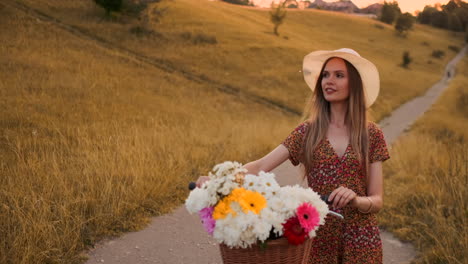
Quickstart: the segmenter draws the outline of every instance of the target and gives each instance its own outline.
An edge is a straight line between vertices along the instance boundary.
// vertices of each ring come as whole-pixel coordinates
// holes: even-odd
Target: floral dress
[[[357,209],[350,206],[346,206],[340,209],[331,208],[344,216],[344,220],[328,215],[325,220],[325,225],[320,227],[314,239],[309,263],[331,264],[335,263],[362,264],[382,263],[382,243],[380,238],[378,224],[374,214],[361,214]],[[323,139],[314,152],[314,159],[318,160],[314,168],[307,173],[308,186],[321,195],[328,195],[339,186],[343,186],[352,190],[359,196],[366,196],[366,182],[363,168],[350,144],[341,158],[337,155],[328,139]],[[374,123],[368,122],[369,142],[369,163],[388,160],[389,156],[382,130]],[[297,166],[301,161],[301,153],[304,143],[304,138],[309,124],[305,122],[299,125],[282,143],[290,153],[289,158],[293,165]]]

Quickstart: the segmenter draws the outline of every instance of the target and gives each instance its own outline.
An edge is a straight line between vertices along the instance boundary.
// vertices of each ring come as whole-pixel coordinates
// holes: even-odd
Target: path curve
[[[136,232],[128,233],[116,239],[102,241],[93,249],[88,252],[89,256],[87,264],[110,263],[135,264],[158,263],[164,264],[193,263],[222,263],[220,253],[216,241],[205,232],[197,216],[188,214],[184,206],[180,206],[173,213],[153,218],[151,224],[146,229]],[[387,118],[383,119],[380,124],[389,145],[393,143],[398,137],[436,101],[455,74],[455,66],[464,56],[468,47],[466,45],[447,66],[441,80],[435,84],[422,96],[414,99],[402,105]],[[384,264],[397,264],[409,263],[416,256],[416,252],[411,244],[401,242],[390,233],[381,229],[381,235],[383,243]],[[294,184],[301,182],[300,178],[301,172],[288,161],[286,161],[272,172],[276,173],[279,185]]]

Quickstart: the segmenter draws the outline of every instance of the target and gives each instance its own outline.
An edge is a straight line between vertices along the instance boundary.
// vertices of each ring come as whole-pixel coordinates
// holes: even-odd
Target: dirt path
[[[95,249],[88,252],[89,256],[87,264],[108,263],[142,264],[147,263],[168,263],[172,264],[183,263],[222,263],[217,243],[205,231],[196,215],[189,215],[182,205],[172,213],[159,217],[153,218],[151,224],[146,229],[136,232],[129,233],[119,238],[103,241],[97,245]],[[468,47],[464,47],[459,53],[447,66],[442,80],[432,86],[425,95],[414,99],[399,107],[380,123],[389,145],[393,143],[403,132],[433,104],[455,74],[455,65],[465,54]],[[383,242],[384,258],[384,264],[394,264],[410,263],[417,253],[411,244],[401,242],[390,233],[382,230],[381,234]],[[280,185],[300,183],[300,171],[287,161],[274,170]]]

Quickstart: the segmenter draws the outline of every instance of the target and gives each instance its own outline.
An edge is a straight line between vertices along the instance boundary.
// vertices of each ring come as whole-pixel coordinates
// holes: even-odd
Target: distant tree
[[[270,12],[270,19],[271,21],[274,25],[274,34],[278,36],[279,35],[278,31],[278,27],[283,23],[286,16],[286,11],[284,7],[284,3],[276,5],[272,2],[271,6],[272,10]]]
[[[431,25],[436,27],[443,28],[447,28],[448,26],[448,15],[447,13],[442,11],[438,11],[432,15],[431,21]]]
[[[464,31],[468,26],[468,4],[461,0],[450,0],[446,5],[442,5],[438,4],[434,5],[434,7],[426,6],[423,11],[418,14],[417,22],[424,24],[429,24],[436,27],[447,29],[455,31]]]
[[[412,58],[410,56],[408,51],[405,51],[403,54],[403,60],[402,65],[404,68],[408,68],[409,64],[412,62]]]
[[[116,12],[121,11],[122,7],[122,0],[94,0],[95,3],[105,9],[107,17],[108,16],[110,16],[110,14],[112,11]]]
[[[455,31],[464,31],[468,25],[468,4],[463,1],[459,0],[452,0],[447,3],[447,4],[442,6],[443,11],[447,13],[448,15],[448,29]]]
[[[407,33],[413,26],[415,19],[410,13],[407,12],[399,16],[396,22],[395,27],[396,31],[401,35],[406,35]]]
[[[453,31],[463,31],[463,26],[461,21],[459,17],[455,14],[449,14],[448,17],[448,29],[452,30]]]
[[[422,24],[431,24],[431,20],[434,13],[438,12],[438,10],[434,7],[429,6],[425,6],[422,12],[419,13],[417,17],[417,21]]]
[[[398,5],[398,2],[394,1],[392,2],[388,2],[384,1],[381,12],[380,21],[381,21],[388,24],[392,24],[397,18],[401,13],[401,11]]]
[[[443,10],[446,11],[450,13],[454,12],[459,6],[459,3],[456,2],[462,2],[460,1],[455,1],[451,0],[453,1],[449,1],[446,5],[442,6]]]

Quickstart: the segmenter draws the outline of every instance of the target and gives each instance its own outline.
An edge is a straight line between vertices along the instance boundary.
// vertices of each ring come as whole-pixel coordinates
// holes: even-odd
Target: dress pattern
[[[336,263],[357,264],[382,264],[382,243],[380,238],[377,220],[374,214],[361,214],[357,209],[350,206],[346,206],[340,209],[331,208],[344,216],[344,220],[331,216],[327,216],[325,225],[320,227],[314,239],[309,263],[315,263],[332,264]],[[359,196],[366,196],[366,180],[363,168],[349,143],[342,157],[338,157],[328,139],[323,139],[313,153],[313,158],[319,162],[307,173],[308,186],[321,195],[327,195],[340,186],[346,187],[352,190]],[[369,163],[390,159],[383,133],[375,123],[369,121],[368,125],[369,143]],[[303,122],[281,143],[288,149],[290,162],[296,166],[301,163],[302,152],[305,137],[308,127],[308,122]]]

